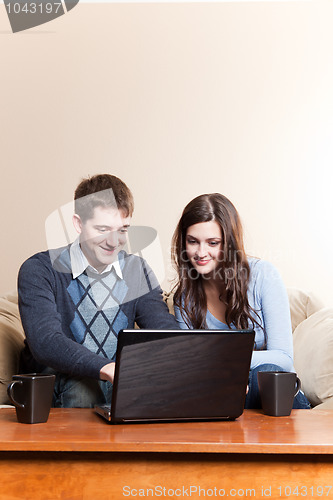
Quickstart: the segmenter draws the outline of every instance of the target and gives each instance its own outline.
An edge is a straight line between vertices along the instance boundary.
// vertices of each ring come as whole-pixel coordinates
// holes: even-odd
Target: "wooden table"
[[[0,499],[38,500],[73,499],[175,498],[293,498],[333,498],[333,411],[321,411],[293,410],[291,416],[277,418],[264,416],[261,411],[248,410],[236,421],[228,422],[109,425],[89,409],[52,409],[47,423],[30,425],[17,423],[14,409],[0,409]]]

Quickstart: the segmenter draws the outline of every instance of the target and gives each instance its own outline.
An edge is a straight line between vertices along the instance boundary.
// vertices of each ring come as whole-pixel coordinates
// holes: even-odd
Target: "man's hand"
[[[109,381],[113,384],[115,369],[115,363],[113,362],[108,364],[107,364],[101,368],[100,373],[100,379]]]

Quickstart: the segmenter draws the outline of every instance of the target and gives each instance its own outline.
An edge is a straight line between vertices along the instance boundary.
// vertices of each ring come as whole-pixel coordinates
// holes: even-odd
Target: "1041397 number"
[[[305,497],[320,497],[322,496],[327,497],[332,489],[332,486],[313,486],[309,487],[305,486],[298,486],[294,487],[288,486],[281,487],[280,485],[277,489],[280,497],[302,496]]]
[[[59,9],[63,6],[61,2],[50,3],[52,2],[39,2],[41,3],[30,2],[22,3],[16,2],[14,3],[5,3],[7,10],[9,14],[13,13],[18,14],[22,13],[25,14],[57,14]]]

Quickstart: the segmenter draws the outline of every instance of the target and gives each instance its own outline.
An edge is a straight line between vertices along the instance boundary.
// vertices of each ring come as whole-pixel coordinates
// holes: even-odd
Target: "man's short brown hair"
[[[75,213],[79,215],[83,223],[93,217],[95,207],[100,206],[105,207],[113,207],[123,211],[126,217],[132,216],[134,208],[134,202],[132,193],[125,183],[120,179],[115,176],[108,174],[98,174],[89,178],[83,179],[76,189],[74,194],[75,206]]]

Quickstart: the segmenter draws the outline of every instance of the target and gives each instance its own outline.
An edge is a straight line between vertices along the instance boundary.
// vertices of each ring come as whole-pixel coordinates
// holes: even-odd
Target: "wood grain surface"
[[[293,410],[290,417],[268,417],[258,410],[245,410],[243,415],[234,421],[214,422],[198,422],[110,425],[89,409],[52,409],[47,423],[39,424],[24,424],[16,422],[15,409],[0,409],[0,451],[54,451],[157,452],[252,453],[333,454],[333,411]]]
[[[13,409],[0,409],[0,500],[90,500],[100,497],[104,500],[132,498],[266,498],[276,499],[301,497],[308,498],[333,498],[333,412],[294,410],[290,417],[267,417],[259,411],[247,411],[234,422],[210,422],[159,424],[108,425],[91,410],[67,409],[53,409],[46,424],[18,424]]]

